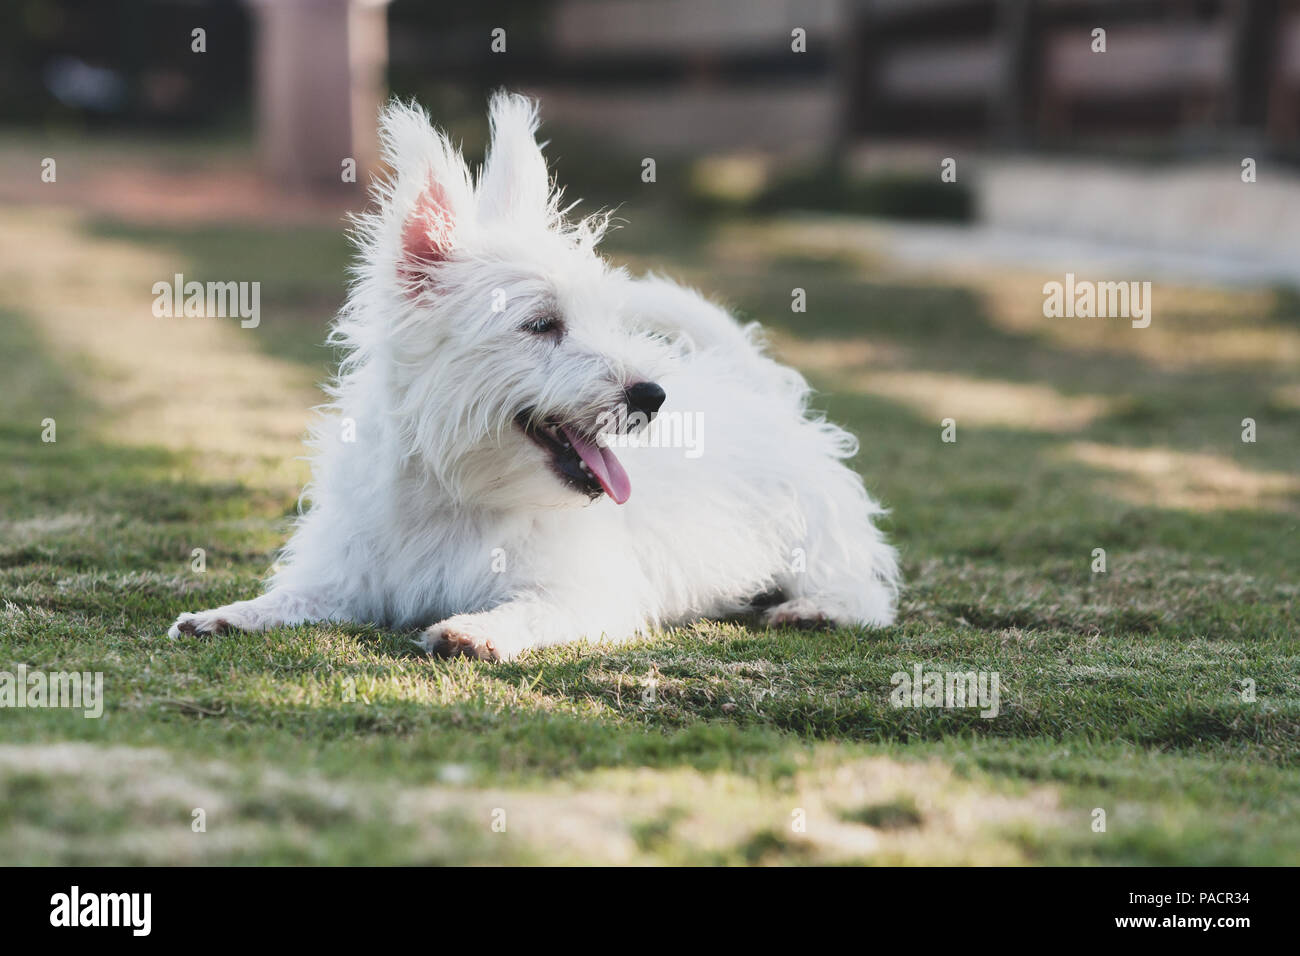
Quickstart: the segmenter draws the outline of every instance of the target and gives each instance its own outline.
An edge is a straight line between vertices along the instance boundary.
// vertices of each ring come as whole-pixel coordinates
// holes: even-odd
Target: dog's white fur
[[[763,613],[771,624],[887,625],[894,619],[898,576],[895,553],[872,522],[881,510],[843,460],[857,452],[855,438],[807,411],[809,390],[802,376],[765,356],[756,326],[740,327],[726,311],[662,277],[631,278],[595,253],[605,218],[567,222],[536,139],[536,106],[522,97],[498,93],[491,105],[492,146],[476,183],[457,151],[417,107],[393,103],[382,116],[383,145],[394,176],[375,187],[378,210],[356,220],[359,255],[354,284],[330,338],[346,350],[327,410],[313,428],[313,480],[304,495],[309,501],[262,597],[178,618],[169,635],[261,629],[321,620],[372,622],[399,628],[427,626],[421,641],[431,652],[501,658],[580,637],[621,641],[663,625],[750,613],[757,595],[781,594]],[[698,457],[648,441],[616,451],[632,482],[627,504],[570,489],[550,467],[547,455],[514,421],[525,409],[593,431],[598,417],[625,402],[624,387],[639,381],[657,382],[668,395],[662,411],[694,414],[704,430]],[[540,315],[556,315],[564,325],[562,337],[525,328]]]

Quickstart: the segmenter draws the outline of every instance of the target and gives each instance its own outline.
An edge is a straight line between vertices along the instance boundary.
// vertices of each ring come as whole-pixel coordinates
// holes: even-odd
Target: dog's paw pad
[[[806,598],[797,598],[768,609],[764,614],[765,621],[771,626],[811,630],[816,629],[826,629],[832,626],[832,622],[828,615],[819,609],[814,602]]]
[[[498,660],[499,656],[492,640],[445,623],[432,626],[425,631],[421,642],[430,655],[445,658],[450,658],[463,656],[483,660]]]
[[[188,613],[180,616],[168,631],[168,637],[174,639],[182,635],[193,636],[219,635],[227,632],[230,627],[228,622],[222,618],[206,620],[200,615]]]

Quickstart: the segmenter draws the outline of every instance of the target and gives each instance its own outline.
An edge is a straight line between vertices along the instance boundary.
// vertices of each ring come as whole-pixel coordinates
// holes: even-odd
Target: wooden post
[[[1227,122],[1236,129],[1259,128],[1264,125],[1278,44],[1279,11],[1277,0],[1235,0],[1229,7],[1232,57]]]
[[[386,0],[248,0],[255,16],[256,95],[261,152],[265,169],[276,184],[289,189],[318,189],[343,185],[344,160],[355,160],[356,182],[365,182],[366,173],[377,164],[376,114],[384,95],[384,73],[387,59]]]
[[[1034,92],[1039,84],[1039,57],[1034,45],[1036,13],[1033,0],[1000,0],[998,5],[995,43],[1000,47],[1002,55],[1002,72],[995,90],[990,116],[993,136],[1007,146],[1023,146],[1027,138],[1027,122],[1034,109]]]

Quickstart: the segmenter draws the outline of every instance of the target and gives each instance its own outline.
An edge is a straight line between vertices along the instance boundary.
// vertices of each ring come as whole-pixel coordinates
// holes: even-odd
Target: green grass
[[[892,512],[887,528],[902,550],[908,586],[898,626],[877,632],[801,633],[705,622],[623,646],[563,646],[500,665],[421,658],[407,636],[365,627],[315,626],[169,643],[162,635],[176,613],[253,595],[283,534],[297,491],[271,464],[193,450],[202,435],[121,438],[137,409],[111,404],[130,360],[71,349],[15,271],[0,273],[0,596],[0,667],[103,672],[107,705],[98,721],[68,710],[0,709],[0,858],[29,863],[785,862],[1267,864],[1300,858],[1299,496],[1294,483],[1300,412],[1290,400],[1300,374],[1276,358],[1296,328],[1296,297],[1255,292],[1227,296],[1236,311],[1208,318],[1185,289],[1154,320],[1169,344],[1168,360],[1137,347],[1146,333],[1114,325],[1068,341],[1038,318],[1035,290],[1009,305],[994,292],[1023,286],[1016,276],[969,280],[899,276],[855,258],[851,244],[835,253],[801,244],[798,223],[638,224],[635,207],[610,248],[639,266],[663,265],[774,327],[777,348],[809,373],[829,414],[863,437],[857,465]],[[78,222],[75,242],[173,257],[195,276],[263,278],[264,328],[227,337],[314,377],[329,359],[318,343],[339,296],[345,249],[334,229],[150,228]],[[1002,713],[890,706],[891,674],[925,669],[999,673]],[[221,379],[228,354],[177,355],[194,366],[194,386],[176,400],[201,401],[218,422],[232,397]],[[1190,336],[1247,330],[1278,344],[1230,361],[1182,354]],[[1047,388],[1044,407],[1092,396],[1103,403],[1068,426],[1028,418],[1023,388]],[[932,409],[908,390],[909,380],[956,382],[952,410]],[[809,290],[807,314],[788,311],[793,287]],[[1240,443],[1240,419],[1256,418],[1260,441]],[[1168,467],[1146,468],[1134,454],[1159,448]],[[957,443],[940,441],[940,416],[958,420]],[[1002,387],[1015,399],[1006,414],[985,407]],[[39,441],[43,418],[58,420],[58,442]],[[207,572],[190,571],[194,546],[206,548]],[[1091,572],[1093,548],[1107,550],[1107,573]],[[135,295],[101,275],[102,295]],[[1106,832],[1093,832],[1093,809],[1106,810]],[[177,348],[163,325],[156,349]]]

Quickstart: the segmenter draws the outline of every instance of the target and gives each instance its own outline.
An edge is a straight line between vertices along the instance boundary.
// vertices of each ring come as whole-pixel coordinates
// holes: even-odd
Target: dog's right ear
[[[426,113],[416,105],[392,101],[380,117],[380,132],[385,160],[395,173],[385,196],[387,227],[397,233],[396,277],[407,294],[413,297],[424,293],[432,280],[430,268],[447,259],[455,247],[458,228],[473,208],[473,192],[468,170],[458,151],[431,124]]]
[[[427,274],[428,267],[445,260],[449,255],[453,246],[455,226],[455,214],[447,192],[431,174],[425,187],[417,197],[413,207],[403,222],[399,271],[405,279],[418,281],[422,274]]]

